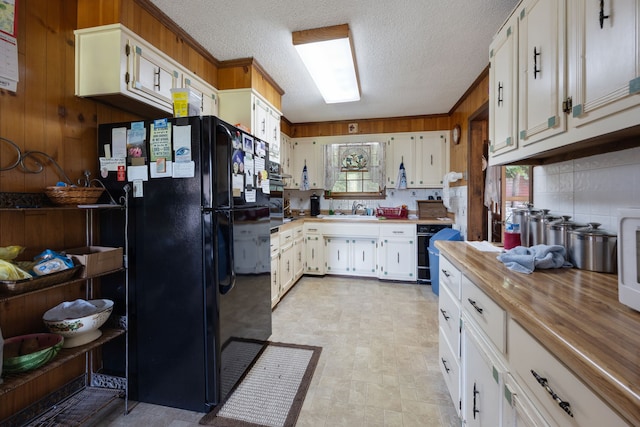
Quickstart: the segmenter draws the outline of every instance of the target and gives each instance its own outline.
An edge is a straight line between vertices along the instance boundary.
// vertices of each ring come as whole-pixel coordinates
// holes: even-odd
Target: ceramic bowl
[[[50,332],[62,335],[65,338],[63,348],[70,348],[75,347],[89,343],[100,337],[103,333],[99,329],[107,320],[113,310],[113,301],[105,299],[88,300],[88,302],[96,306],[96,312],[92,314],[82,317],[68,318],[61,319],[62,316],[55,316],[52,311],[53,309],[47,311],[43,316],[43,321]]]
[[[38,368],[53,359],[63,345],[64,338],[58,334],[48,333],[37,333],[12,337],[5,339],[3,350],[3,363],[2,370],[3,374],[10,373],[17,373],[29,371]]]

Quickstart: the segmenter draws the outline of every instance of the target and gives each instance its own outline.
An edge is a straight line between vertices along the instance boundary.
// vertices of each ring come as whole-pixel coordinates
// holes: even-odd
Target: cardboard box
[[[116,270],[123,266],[123,250],[121,247],[117,248],[110,247],[90,246],[88,247],[75,248],[66,250],[65,253],[71,256],[80,264],[84,265],[83,273],[82,277],[90,277],[105,272]]]

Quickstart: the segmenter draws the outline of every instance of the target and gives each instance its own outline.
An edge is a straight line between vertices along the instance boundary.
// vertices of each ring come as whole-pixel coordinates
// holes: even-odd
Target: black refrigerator
[[[271,334],[270,252],[269,247],[270,225],[267,171],[268,147],[266,143],[215,117],[206,116],[99,125],[98,136],[101,178],[114,199],[129,193],[129,216],[124,219],[111,212],[101,217],[100,227],[101,245],[126,244],[128,248],[129,291],[122,286],[104,287],[116,289],[112,298],[122,301],[128,300],[128,366],[110,366],[109,352],[117,353],[120,349],[105,347],[105,368],[114,371],[128,369],[129,396],[135,400],[202,412],[207,412],[223,400],[261,352]],[[118,242],[123,220],[127,222],[127,242]]]

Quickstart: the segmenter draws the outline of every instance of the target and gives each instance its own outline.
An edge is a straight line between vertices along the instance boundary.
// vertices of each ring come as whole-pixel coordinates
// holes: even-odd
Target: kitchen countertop
[[[506,311],[586,384],[633,425],[640,425],[640,313],[618,302],[617,275],[591,272],[572,268],[537,270],[530,274],[524,274],[511,271],[496,259],[497,253],[479,251],[465,242],[439,241],[435,245],[456,267]]]
[[[453,225],[453,220],[441,220],[437,218],[409,219],[379,219],[378,222],[367,219],[365,217],[361,220],[351,218],[347,219],[345,217],[344,222],[353,223],[393,223],[416,224],[448,224]],[[302,220],[306,222],[317,222],[332,223],[337,221],[340,222],[339,218],[328,220],[321,217],[302,216],[292,217],[292,220],[284,224],[298,223]]]

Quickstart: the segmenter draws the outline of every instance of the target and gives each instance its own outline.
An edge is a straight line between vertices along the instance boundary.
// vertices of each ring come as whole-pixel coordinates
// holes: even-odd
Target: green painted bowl
[[[62,347],[64,339],[61,335],[48,333],[38,333],[36,334],[23,335],[5,339],[3,350],[3,373],[17,373],[29,371],[38,368],[53,359]]]

